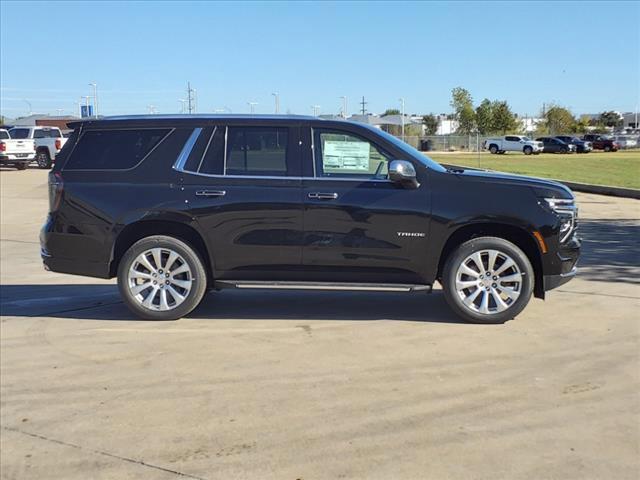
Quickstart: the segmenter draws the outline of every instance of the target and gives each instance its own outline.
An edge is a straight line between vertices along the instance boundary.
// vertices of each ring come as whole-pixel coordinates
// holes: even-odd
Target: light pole
[[[33,111],[32,113],[32,105],[28,100],[24,99],[23,100],[26,104],[27,102],[27,104],[29,108],[29,115],[32,115]]]
[[[178,99],[178,102],[181,103],[181,109],[180,113],[183,114],[185,113],[185,108],[186,100],[184,99]]]
[[[320,105],[313,105],[311,106],[312,110],[314,116],[318,116],[320,111]]]
[[[401,106],[401,133],[402,139],[404,142],[405,138],[405,124],[404,120],[405,112],[405,102],[404,98],[400,98]]]
[[[94,106],[95,112],[94,110],[94,115],[97,119],[98,115],[98,102],[97,87],[97,83],[93,82],[94,83],[89,83],[89,86],[93,86],[94,92]]]
[[[275,92],[277,93],[272,93],[272,97],[273,95],[275,98],[275,114],[279,114],[280,108],[280,106],[279,93]]]
[[[259,104],[256,102],[247,102],[250,108],[250,113],[253,114],[255,113],[255,106]]]
[[[340,97],[343,101],[343,104],[342,115],[345,120],[347,117],[347,96],[342,96]]]

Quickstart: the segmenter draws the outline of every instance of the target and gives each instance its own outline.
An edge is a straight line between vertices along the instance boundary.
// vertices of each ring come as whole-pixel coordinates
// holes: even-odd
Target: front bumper
[[[544,290],[547,291],[554,289],[568,282],[574,278],[577,274],[577,266],[574,266],[570,272],[557,275],[544,275]]]

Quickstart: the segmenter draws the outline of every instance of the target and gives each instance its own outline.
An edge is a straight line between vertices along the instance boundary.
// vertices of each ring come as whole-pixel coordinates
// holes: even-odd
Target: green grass
[[[429,152],[428,156],[441,163],[500,171],[583,183],[640,189],[640,150],[632,150],[606,153],[597,151],[586,154],[545,154],[525,156],[519,153],[511,152],[501,155],[492,155],[488,153],[455,153]]]

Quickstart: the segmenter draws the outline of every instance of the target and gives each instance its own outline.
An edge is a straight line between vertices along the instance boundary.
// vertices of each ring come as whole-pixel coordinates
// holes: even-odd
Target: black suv
[[[146,319],[177,319],[196,308],[206,291],[224,288],[335,289],[404,292],[429,291],[436,280],[442,284],[446,300],[457,314],[474,323],[501,323],[521,313],[532,295],[544,299],[545,292],[570,280],[575,275],[580,246],[576,233],[577,210],[571,190],[555,182],[512,175],[445,168],[393,136],[363,124],[298,116],[152,116],[114,117],[75,123],[73,134],[60,153],[49,176],[50,212],[41,233],[42,257],[47,270],[104,278],[117,277],[122,298],[133,312]]]

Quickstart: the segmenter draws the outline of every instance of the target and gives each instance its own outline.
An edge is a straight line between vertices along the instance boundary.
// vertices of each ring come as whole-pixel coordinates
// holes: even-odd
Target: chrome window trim
[[[204,159],[205,158],[211,143],[214,137],[217,130],[218,126],[215,126],[213,131],[208,141],[204,152],[198,165],[197,171],[198,173],[201,169],[202,164]]]
[[[71,151],[67,157],[67,160],[61,170],[66,170],[76,172],[76,171],[83,172],[98,172],[102,171],[111,172],[122,172],[131,171],[139,167],[177,128],[165,128],[169,130],[145,156],[135,165],[127,169],[76,169],[72,168],[68,169],[66,167],[69,159],[84,134],[91,131],[110,131],[133,130],[149,130],[166,129],[164,128],[156,128],[151,127],[147,128],[115,128],[87,129],[81,131]]]
[[[195,128],[187,140],[180,153],[173,167],[176,170],[180,171],[184,171],[184,166],[199,136],[202,131],[202,128]]]
[[[310,127],[311,131],[311,147],[312,153],[313,173],[313,178],[317,178],[316,166],[315,145],[315,129],[312,127]]]
[[[281,180],[294,180],[298,181],[311,180],[334,181],[345,181],[361,183],[369,182],[386,183],[394,183],[387,179],[370,179],[348,178],[326,177],[289,176],[271,176],[249,175],[232,175],[210,174],[203,173],[184,170],[177,170],[182,173],[206,177],[225,179],[223,178],[238,179],[258,179]]]
[[[223,165],[223,176],[226,175],[227,163],[227,159],[228,139],[228,126],[225,126],[224,148]]]

